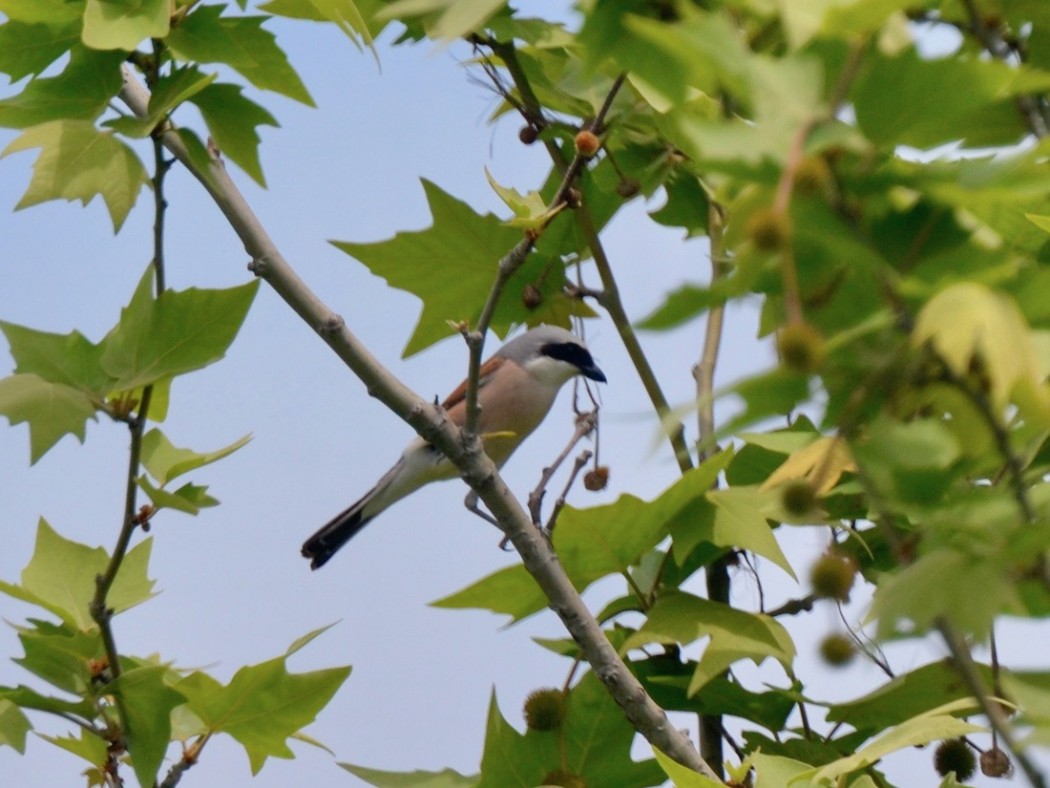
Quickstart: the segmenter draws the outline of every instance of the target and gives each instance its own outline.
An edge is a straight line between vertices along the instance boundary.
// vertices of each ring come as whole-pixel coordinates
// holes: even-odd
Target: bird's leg
[[[465,498],[464,503],[467,510],[484,520],[498,527],[499,525],[498,521],[489,514],[481,509],[478,504],[480,498],[475,491],[471,490]],[[504,536],[500,543],[500,549],[505,550],[509,550],[509,538]]]

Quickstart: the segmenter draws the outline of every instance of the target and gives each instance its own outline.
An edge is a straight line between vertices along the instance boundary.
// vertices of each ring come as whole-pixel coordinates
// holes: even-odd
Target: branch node
[[[342,316],[333,312],[326,317],[320,327],[319,332],[322,336],[328,337],[339,333],[345,326],[345,322]]]

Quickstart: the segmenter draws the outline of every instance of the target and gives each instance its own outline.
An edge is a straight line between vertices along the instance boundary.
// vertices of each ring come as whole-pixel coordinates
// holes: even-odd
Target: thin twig
[[[545,528],[548,535],[552,534],[558,517],[567,502],[568,493],[574,483],[576,478],[580,472],[588,463],[591,459],[593,453],[589,450],[584,450],[576,459],[561,493],[555,501],[552,511]]]
[[[597,411],[593,410],[581,414],[577,417],[575,430],[564,448],[551,465],[544,468],[537,486],[530,494],[528,498],[528,505],[530,514],[534,523],[538,525],[542,522],[541,508],[547,485],[578,442],[593,432],[597,424]]]

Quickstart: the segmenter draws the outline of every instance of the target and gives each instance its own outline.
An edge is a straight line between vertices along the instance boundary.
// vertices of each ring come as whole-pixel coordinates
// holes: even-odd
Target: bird
[[[521,443],[545,418],[563,384],[578,375],[604,384],[607,380],[583,341],[568,330],[557,326],[541,324],[510,340],[480,366],[477,399],[480,411],[475,430],[482,439],[485,452],[498,467],[502,466]],[[302,546],[302,555],[310,560],[312,569],[318,569],[372,520],[395,503],[431,482],[455,478],[459,471],[438,449],[420,436],[409,443],[394,466],[382,476],[372,489],[309,537]],[[463,381],[441,404],[449,420],[459,428],[465,424],[467,381]]]

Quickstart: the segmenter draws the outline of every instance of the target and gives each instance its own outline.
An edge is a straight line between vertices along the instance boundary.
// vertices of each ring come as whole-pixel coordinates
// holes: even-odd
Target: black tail
[[[306,540],[302,547],[301,552],[304,557],[311,559],[311,569],[316,570],[322,566],[355,535],[371,521],[372,517],[363,517],[363,501],[359,501],[334,518]]]

